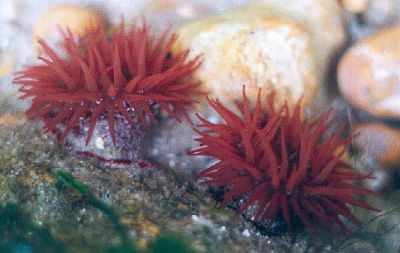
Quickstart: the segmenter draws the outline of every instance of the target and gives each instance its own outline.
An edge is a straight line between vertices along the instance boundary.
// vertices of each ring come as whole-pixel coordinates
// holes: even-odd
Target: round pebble
[[[368,5],[368,0],[343,0],[341,1],[344,8],[348,11],[354,13],[361,13],[365,11],[367,9]]]
[[[60,28],[64,31],[68,27],[75,35],[82,36],[87,28],[91,26],[97,26],[103,23],[103,21],[99,14],[95,11],[81,6],[69,5],[62,5],[50,9],[40,17],[34,28],[34,36],[35,40],[38,38],[42,38],[46,40],[54,41],[58,41],[61,37],[61,33]]]
[[[179,30],[180,40],[177,46],[178,51],[191,48],[191,57],[203,54],[203,63],[195,75],[202,83],[204,90],[210,93],[213,98],[217,98],[226,105],[236,108],[235,103],[241,100],[243,84],[245,85],[248,96],[252,101],[256,99],[259,88],[265,93],[275,91],[277,96],[275,101],[281,105],[285,100],[290,105],[295,105],[302,95],[309,98],[315,95],[317,87],[315,75],[315,64],[311,48],[311,42],[307,33],[299,26],[291,22],[273,19],[241,21],[237,20],[233,21],[225,20],[210,19],[187,24]],[[311,102],[312,100],[306,99],[302,102]],[[193,32],[195,27],[197,32]]]
[[[400,24],[382,31],[357,43],[351,48],[347,52],[340,61],[338,71],[338,78],[339,88],[342,94],[354,105],[360,109],[368,112],[374,116],[392,118],[400,118]]]

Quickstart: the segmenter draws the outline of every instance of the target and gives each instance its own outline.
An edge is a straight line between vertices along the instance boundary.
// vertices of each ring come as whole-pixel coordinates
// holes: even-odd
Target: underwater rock
[[[396,23],[400,20],[400,0],[368,0],[368,7],[363,14],[362,18],[366,25],[375,28],[381,28],[390,26]]]
[[[211,94],[225,103],[231,103],[241,95],[241,89],[243,84],[248,85],[249,97],[253,98],[257,87],[272,88],[277,88],[278,95],[282,95],[293,102],[303,93],[306,103],[314,105],[320,103],[319,109],[326,101],[323,95],[322,83],[326,80],[327,73],[334,56],[342,46],[346,38],[339,5],[334,1],[309,0],[291,1],[264,0],[235,10],[229,11],[218,16],[191,22],[182,26],[178,31],[180,37],[176,51],[180,51],[183,46],[191,48],[193,52],[204,53],[204,63],[197,75]]]
[[[378,204],[382,210],[379,216],[370,216],[366,213],[362,213],[367,221],[358,230],[354,232],[352,239],[347,240],[347,243],[351,242],[346,252],[381,252],[383,253],[400,252],[400,244],[398,239],[400,235],[400,229],[399,222],[400,224],[399,201],[399,192],[395,192],[389,197],[380,200]],[[350,245],[352,241],[354,245]],[[349,249],[355,249],[352,251]],[[360,246],[364,245],[364,247]]]
[[[25,115],[21,114],[0,114],[0,126],[9,126],[11,125],[22,124],[26,122],[26,118]]]
[[[341,93],[355,106],[375,116],[400,119],[400,109],[399,105],[400,97],[400,45],[398,42],[400,39],[400,26],[398,25],[382,31],[359,42],[349,49],[343,57],[340,62],[338,70],[338,80]]]
[[[15,56],[12,53],[8,52],[2,52],[0,56],[0,78],[11,74],[14,69],[16,60]]]
[[[312,43],[313,49],[312,53],[316,60],[317,72],[316,72],[318,83],[321,85],[326,81],[328,72],[336,55],[342,48],[346,40],[346,31],[341,9],[338,1],[314,0],[299,0],[295,1],[289,0],[260,0],[257,2],[233,11],[226,14],[226,18],[231,19],[238,17],[242,19],[267,18],[275,18],[290,21],[302,26],[309,33]]]
[[[287,100],[293,106],[302,95],[306,98],[315,96],[316,89],[315,68],[311,48],[311,42],[306,32],[299,26],[291,22],[279,20],[266,19],[248,20],[226,20],[222,18],[212,18],[187,24],[178,31],[180,37],[176,50],[180,51],[182,46],[190,48],[194,55],[203,54],[203,63],[195,75],[202,83],[203,87],[213,98],[217,98],[224,104],[232,105],[241,97],[243,85],[245,85],[250,97],[254,102],[259,88],[263,88],[263,91],[275,90],[277,94],[277,104]],[[311,99],[304,99],[305,104],[313,101]]]
[[[149,135],[144,146],[146,146],[149,158],[165,166],[169,167],[179,174],[186,177],[187,179],[192,180],[194,175],[213,161],[206,157],[200,157],[188,156],[187,152],[198,146],[198,143],[194,141],[194,138],[199,135],[193,130],[193,126],[187,123],[178,124],[171,118],[160,121],[160,126],[157,127],[151,136]]]
[[[368,0],[341,0],[341,3],[344,8],[345,9],[350,12],[355,13],[361,13],[365,11],[368,7]]]
[[[93,159],[67,154],[57,142],[41,133],[38,125],[26,123],[9,125],[0,128],[0,162],[2,166],[0,173],[0,199],[2,203],[14,202],[32,217],[35,223],[50,229],[56,238],[66,243],[78,252],[91,252],[108,244],[117,243],[118,239],[110,223],[102,212],[92,206],[73,189],[64,187],[62,192],[56,191],[57,171],[65,170],[84,183],[98,199],[110,205],[118,214],[122,223],[127,227],[130,237],[139,245],[143,245],[161,231],[165,229],[181,233],[191,240],[195,247],[203,251],[242,252],[303,252],[307,247],[307,236],[299,236],[294,246],[289,236],[271,237],[260,235],[252,225],[228,211],[214,209],[212,204],[191,184],[178,176],[170,169],[156,164],[143,166],[139,163],[124,167],[114,168]]]
[[[355,131],[358,134],[354,141],[355,146],[362,151],[361,155],[368,159],[375,159],[381,166],[386,167],[393,167],[400,164],[400,129],[394,128],[381,123],[362,123],[356,126]]]
[[[87,30],[88,26],[98,26],[103,24],[103,20],[99,14],[95,11],[85,7],[76,5],[62,5],[51,8],[40,17],[36,24],[34,28],[33,34],[35,42],[39,38],[44,39],[51,42],[52,46],[58,42],[62,41],[62,35],[60,29],[64,30],[68,28],[75,34],[79,36],[84,35]],[[38,48],[40,48],[38,44]]]

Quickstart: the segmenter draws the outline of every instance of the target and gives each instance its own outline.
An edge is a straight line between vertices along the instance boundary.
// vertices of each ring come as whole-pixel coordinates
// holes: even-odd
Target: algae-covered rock
[[[122,225],[126,227],[129,239],[142,248],[161,231],[165,230],[178,232],[189,238],[191,244],[198,250],[205,252],[215,251],[220,252],[269,252],[273,250],[281,252],[301,252],[305,249],[307,240],[301,236],[296,240],[296,244],[292,243],[289,236],[271,237],[260,235],[252,225],[230,211],[218,210],[206,199],[198,189],[175,174],[171,169],[146,162],[116,168],[89,158],[66,153],[52,138],[41,133],[37,125],[22,121],[17,124],[1,127],[0,132],[0,160],[2,167],[0,171],[0,198],[3,203],[15,203],[40,226],[49,228],[55,239],[59,240],[70,246],[73,252],[99,252],[104,248],[121,243],[121,238],[115,230],[115,225],[109,218],[110,214],[99,209],[87,195],[88,190],[97,199],[114,210]],[[55,188],[59,181],[58,175],[60,171],[65,171],[87,187],[81,192],[66,184],[60,189]]]

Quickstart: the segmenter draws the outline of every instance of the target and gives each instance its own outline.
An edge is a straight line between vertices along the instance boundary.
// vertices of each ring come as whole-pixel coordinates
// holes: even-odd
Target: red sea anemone
[[[142,27],[134,27],[126,31],[123,25],[118,29],[108,34],[103,27],[89,28],[85,36],[77,41],[70,32],[64,36],[63,48],[67,57],[62,57],[50,48],[43,40],[38,40],[48,57],[39,57],[44,63],[29,68],[18,73],[13,82],[23,86],[19,89],[23,94],[22,99],[32,98],[32,104],[26,114],[31,118],[39,118],[45,121],[45,130],[51,132],[57,132],[61,126],[62,133],[59,138],[63,140],[79,123],[82,118],[87,120],[89,129],[86,139],[86,145],[90,140],[98,118],[104,117],[108,120],[109,130],[112,140],[115,145],[115,124],[116,116],[125,118],[132,126],[139,121],[144,127],[148,126],[149,121],[156,121],[153,110],[155,106],[179,119],[179,114],[186,114],[187,107],[191,105],[194,101],[192,97],[198,93],[198,86],[186,78],[199,66],[199,58],[187,62],[189,51],[175,55],[170,55],[170,50],[177,38],[175,34],[170,36],[166,33],[159,37],[151,36],[145,23]]]
[[[259,94],[255,107],[252,109],[243,89],[243,102],[239,109],[242,115],[238,116],[216,100],[209,100],[209,103],[225,122],[216,124],[198,116],[202,123],[195,131],[201,136],[197,139],[202,146],[189,154],[213,157],[217,162],[197,175],[203,179],[202,184],[226,188],[222,202],[222,207],[231,202],[242,203],[237,213],[242,213],[251,207],[255,207],[252,221],[268,221],[271,226],[280,214],[290,231],[294,218],[301,221],[305,226],[313,226],[319,221],[328,224],[335,224],[345,231],[349,231],[342,221],[341,216],[359,225],[360,221],[351,213],[350,206],[354,206],[377,211],[374,207],[359,199],[358,195],[373,194],[369,190],[353,183],[371,177],[361,174],[340,159],[348,148],[350,138],[342,139],[343,128],[332,135],[323,142],[322,137],[326,130],[332,125],[331,112],[327,113],[314,122],[310,123],[301,120],[301,107],[298,103],[290,114],[287,104],[277,109],[273,104],[273,95],[267,96],[267,104],[264,111]]]

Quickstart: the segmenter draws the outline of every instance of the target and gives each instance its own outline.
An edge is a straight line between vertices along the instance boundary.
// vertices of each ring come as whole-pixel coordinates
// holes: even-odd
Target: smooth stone
[[[0,78],[6,76],[11,75],[15,68],[15,65],[16,59],[15,55],[10,52],[3,52],[0,57]]]
[[[341,3],[346,10],[352,13],[358,13],[356,14],[362,13],[367,10],[369,0],[341,0]]]
[[[45,39],[46,41],[50,40],[52,42],[58,42],[62,36],[60,29],[65,32],[67,28],[71,30],[72,33],[78,36],[84,35],[87,28],[93,26],[98,26],[103,24],[103,20],[101,16],[94,10],[80,6],[76,5],[62,5],[51,8],[40,17],[36,24],[34,28],[34,39],[36,40],[39,38]]]
[[[228,18],[235,18],[239,17],[243,19],[266,18],[276,18],[291,21],[302,26],[308,33],[311,39],[313,48],[313,55],[317,63],[318,68],[316,73],[318,82],[322,85],[327,81],[327,75],[333,59],[345,44],[347,38],[345,24],[342,13],[342,9],[338,1],[314,0],[262,0],[230,12],[225,15]]]
[[[183,27],[179,31],[180,39],[174,51],[182,51],[186,48],[190,48],[192,57],[203,54],[203,63],[194,76],[202,82],[204,90],[209,92],[210,96],[218,99],[228,106],[235,107],[236,101],[240,101],[242,97],[242,89],[244,84],[249,98],[255,100],[258,89],[262,88],[264,93],[275,91],[277,104],[286,101],[293,106],[303,94],[305,98],[303,102],[308,103],[315,94],[317,86],[315,75],[315,63],[312,55],[311,42],[308,35],[303,28],[291,22],[274,19],[238,20],[232,21],[220,19],[210,19],[196,22]]]
[[[400,46],[399,42],[400,38],[400,24],[377,33],[359,42],[349,49],[340,61],[338,69],[338,78],[339,88],[342,94],[354,105],[360,109],[366,111],[374,116],[392,118],[400,118]]]
[[[191,58],[203,52],[204,56],[204,62],[196,76],[210,93],[212,97],[216,97],[227,104],[233,105],[236,100],[241,100],[242,86],[246,85],[250,93],[250,98],[255,99],[255,92],[260,86],[266,90],[277,89],[278,97],[288,100],[291,105],[302,96],[306,99],[302,103],[316,111],[324,111],[323,106],[327,99],[323,92],[323,88],[332,59],[345,42],[346,35],[341,14],[340,5],[335,1],[309,0],[290,1],[286,0],[263,0],[247,6],[224,13],[220,15],[187,23],[178,29],[179,39],[174,51],[180,51],[188,48],[192,49]]]

